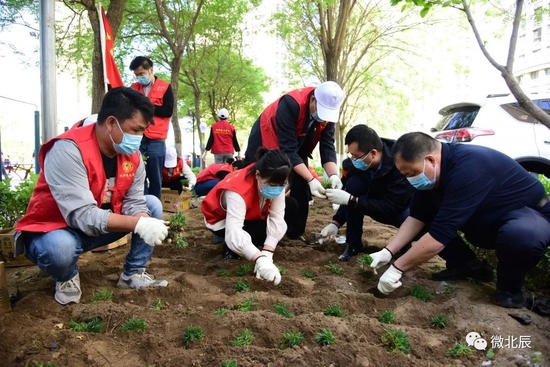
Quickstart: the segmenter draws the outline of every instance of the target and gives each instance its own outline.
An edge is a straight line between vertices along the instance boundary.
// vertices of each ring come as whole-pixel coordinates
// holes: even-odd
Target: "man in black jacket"
[[[345,190],[327,189],[326,194],[330,201],[340,206],[331,223],[322,230],[322,234],[326,236],[337,233],[338,229],[347,222],[346,236],[347,246],[343,254],[338,258],[345,263],[362,250],[363,217],[369,216],[376,221],[394,226],[399,227],[409,214],[408,205],[414,190],[407,180],[394,165],[391,151],[394,141],[380,138],[374,130],[365,125],[355,125],[347,134],[345,138],[349,158],[342,163],[345,174],[343,181],[345,185]]]

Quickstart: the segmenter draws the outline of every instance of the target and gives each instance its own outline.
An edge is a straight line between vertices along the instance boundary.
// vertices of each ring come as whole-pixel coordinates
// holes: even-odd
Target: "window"
[[[550,76],[550,68],[546,68],[545,70],[545,74],[546,76]]]
[[[538,29],[533,30],[533,42],[535,42],[536,43],[541,41],[541,37],[542,33],[541,28],[536,28]]]
[[[463,107],[460,107],[449,111],[444,115],[442,117],[436,125],[435,128],[436,131],[447,130],[470,127],[474,121],[479,111],[480,107],[478,106],[467,106]]]
[[[539,75],[539,71],[534,71],[530,73],[530,76],[532,80],[537,79],[538,79]]]
[[[502,108],[511,116],[518,121],[523,122],[530,122],[530,123],[534,122],[534,118],[529,114],[516,102],[512,103],[510,103],[501,105]]]
[[[522,75],[518,76],[517,79],[518,83],[522,84],[521,83],[523,82],[524,76]]]

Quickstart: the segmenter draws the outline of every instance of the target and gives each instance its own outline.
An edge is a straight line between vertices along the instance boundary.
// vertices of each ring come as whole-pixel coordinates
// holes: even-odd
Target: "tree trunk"
[[[176,147],[181,147],[182,142],[181,133],[181,129],[179,124],[178,113],[178,106],[177,99],[178,101],[179,79],[179,72],[181,65],[182,59],[181,55],[173,58],[171,64],[171,84],[174,94],[174,103],[173,114],[171,120],[173,128],[174,134],[175,143]],[[181,151],[177,153],[181,155]]]

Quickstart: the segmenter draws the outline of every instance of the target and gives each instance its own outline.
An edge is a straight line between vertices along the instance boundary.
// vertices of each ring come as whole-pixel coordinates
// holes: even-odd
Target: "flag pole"
[[[100,35],[101,53],[103,73],[104,79],[103,77],[104,83],[105,93],[109,92],[108,91],[108,86],[106,66],[106,57],[105,53],[106,49],[106,40],[105,29],[103,20],[102,11],[101,11],[103,7],[101,3],[99,3],[98,12],[99,21],[100,29]]]

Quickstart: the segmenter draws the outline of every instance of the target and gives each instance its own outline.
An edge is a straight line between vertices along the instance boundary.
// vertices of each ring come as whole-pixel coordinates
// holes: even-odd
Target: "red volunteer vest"
[[[179,157],[177,159],[177,166],[171,169],[165,167],[163,168],[162,179],[163,182],[170,182],[180,178],[183,170],[183,159]],[[169,171],[172,170],[172,172]]]
[[[26,214],[16,225],[17,231],[46,232],[68,227],[66,222],[62,215],[45,179],[44,172],[44,162],[46,154],[58,139],[69,139],[76,143],[82,155],[84,165],[88,173],[89,187],[98,206],[101,206],[107,180],[102,162],[101,153],[97,142],[95,130],[96,123],[76,129],[72,129],[48,141],[39,150],[39,161],[41,172],[29,203]],[[123,199],[126,193],[131,186],[140,161],[140,155],[139,151],[131,155],[117,155],[117,169],[115,181],[115,185],[112,189],[111,206],[114,213],[121,214]]]
[[[260,128],[262,139],[262,146],[271,149],[279,149],[279,145],[277,137],[276,114],[281,97],[266,108],[260,118]],[[309,101],[311,92],[314,91],[315,87],[308,87],[292,91],[286,94],[294,99],[299,104],[299,114],[298,119],[296,122],[296,128],[297,138],[301,138],[307,136],[307,131],[303,131],[306,123],[309,122]],[[319,127],[316,129],[314,137],[309,148],[309,153],[312,152],[319,141],[322,133],[328,123],[324,122],[319,124]]]
[[[166,139],[171,118],[169,117],[162,117],[154,116],[154,125],[150,124],[143,134],[150,139],[162,140]],[[157,77],[149,93],[148,97],[153,104],[157,106],[163,106],[163,98],[170,84],[158,78]],[[145,94],[144,87],[138,82],[131,84],[131,88]]]
[[[249,165],[248,167],[231,173],[211,190],[202,202],[202,208],[206,221],[210,224],[215,224],[226,218],[226,210],[221,207],[220,201],[222,193],[226,190],[229,190],[238,193],[244,200],[246,204],[246,211],[245,220],[255,220],[266,219],[269,213],[269,208],[272,200],[266,200],[263,213],[260,208],[260,196],[257,185],[257,181],[254,174],[248,175],[254,168],[254,165]]]
[[[225,120],[220,120],[212,125],[212,134],[214,134],[214,142],[210,151],[214,154],[233,154],[234,150],[233,144],[234,126]]]
[[[219,178],[215,175],[221,171],[233,172],[233,169],[232,164],[222,163],[224,164],[212,164],[202,171],[197,175],[197,183],[204,182],[210,180],[217,179]]]

